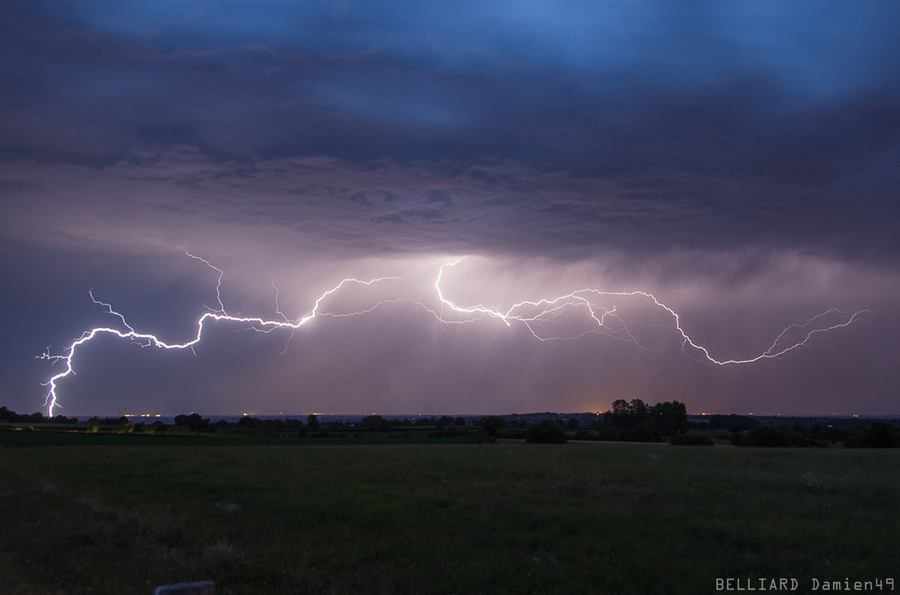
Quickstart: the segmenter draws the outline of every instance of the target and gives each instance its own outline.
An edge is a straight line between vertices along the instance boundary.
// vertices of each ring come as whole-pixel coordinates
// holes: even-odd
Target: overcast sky
[[[615,399],[681,400],[691,412],[865,414],[900,413],[900,200],[900,5],[896,1],[666,1],[349,0],[290,2],[281,0],[9,1],[0,10],[0,273],[3,283],[0,335],[0,404],[25,413],[45,409],[46,381],[66,365],[34,356],[66,354],[69,344],[95,326],[128,329],[90,297],[110,304],[134,329],[172,344],[190,341],[204,312],[297,321],[311,312],[318,297],[345,279],[400,278],[345,286],[322,301],[315,317],[297,329],[255,333],[242,323],[208,321],[194,350],[166,351],[106,335],[79,346],[72,363],[76,373],[58,381],[58,412],[67,415],[141,413],[485,413],[606,410]],[[643,295],[593,295],[532,323],[453,311],[445,302],[506,313],[515,303],[553,298],[585,287],[607,292],[648,292],[671,312]],[[833,326],[780,357],[742,364],[715,363],[756,357]],[[609,313],[601,327],[590,314]]]

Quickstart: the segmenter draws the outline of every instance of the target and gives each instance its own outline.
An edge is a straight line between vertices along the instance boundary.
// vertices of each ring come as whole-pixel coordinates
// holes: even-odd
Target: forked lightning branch
[[[350,286],[365,288],[401,277],[382,277],[365,280],[347,277],[319,296],[308,313],[297,319],[288,319],[279,308],[277,286],[275,309],[279,319],[233,315],[227,312],[221,297],[221,286],[225,273],[203,258],[186,253],[218,273],[216,288],[217,308],[209,308],[196,322],[196,334],[185,343],[168,343],[154,334],[137,330],[129,324],[123,315],[90,293],[93,303],[104,307],[119,322],[118,327],[96,327],[86,331],[60,354],[52,354],[48,351],[37,357],[62,365],[63,369],[49,379],[45,404],[51,417],[59,402],[59,382],[75,373],[74,361],[79,349],[100,335],[111,335],[141,346],[170,350],[194,349],[202,340],[204,329],[210,323],[224,323],[261,332],[295,332],[316,319],[359,316],[366,316],[387,303],[411,302],[434,317],[437,323],[449,325],[470,324],[478,320],[495,319],[507,327],[522,325],[535,340],[550,342],[575,341],[588,335],[600,333],[646,348],[632,328],[642,323],[633,316],[624,316],[616,306],[607,304],[616,300],[639,300],[669,320],[669,330],[675,332],[684,352],[695,359],[719,366],[751,364],[760,360],[778,358],[806,346],[815,335],[846,327],[857,321],[867,310],[849,312],[833,308],[784,329],[764,352],[747,359],[715,359],[704,346],[694,341],[683,329],[679,315],[651,293],[642,291],[613,292],[587,288],[554,297],[516,303],[504,311],[480,305],[462,306],[448,299],[442,281],[446,270],[459,264],[463,258],[441,264],[432,271],[433,285],[425,286],[420,299],[400,296],[394,299],[376,301],[367,307],[349,312],[329,312],[324,303]],[[564,316],[577,316],[580,323],[576,331],[552,332],[553,322]]]

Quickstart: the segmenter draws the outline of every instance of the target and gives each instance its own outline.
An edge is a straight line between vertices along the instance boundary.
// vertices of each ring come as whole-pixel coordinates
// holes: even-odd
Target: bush
[[[545,443],[562,444],[567,442],[565,432],[556,422],[550,419],[544,419],[538,424],[532,425],[525,430],[525,440],[529,443]]]
[[[900,447],[900,429],[893,425],[881,422],[873,422],[870,427],[862,427],[856,428],[846,442],[846,446],[852,448],[896,448]]]
[[[762,447],[828,447],[828,442],[824,440],[820,440],[798,431],[783,431],[767,426],[761,425],[752,429],[744,436],[740,440],[737,444],[739,446]]]
[[[686,435],[682,434],[676,434],[670,437],[670,445],[687,446],[715,446],[712,440],[707,434],[690,434]]]
[[[625,432],[619,428],[613,427],[608,427],[599,432],[599,440],[606,441],[624,441],[626,436]]]
[[[434,438],[438,437],[443,438],[455,438],[460,436],[469,435],[470,431],[453,426],[449,427],[445,427],[441,430],[430,432],[427,435],[428,438]]]
[[[786,434],[772,427],[760,425],[749,431],[739,442],[738,446],[761,447],[788,447],[788,442]]]
[[[500,431],[508,425],[507,419],[495,416],[489,416],[480,420],[480,425],[489,437],[496,437]]]
[[[100,419],[96,416],[89,418],[86,423],[89,433],[98,433],[100,425]]]
[[[647,423],[641,423],[634,426],[627,434],[627,440],[633,442],[656,442],[660,441],[659,433]]]
[[[361,431],[391,431],[390,423],[380,415],[370,415],[362,418],[357,424],[357,429]]]

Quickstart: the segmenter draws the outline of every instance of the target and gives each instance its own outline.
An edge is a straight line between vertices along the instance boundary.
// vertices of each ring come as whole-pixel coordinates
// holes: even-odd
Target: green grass
[[[0,541],[89,593],[149,593],[161,583],[211,579],[221,593],[712,593],[716,577],[796,577],[805,592],[811,578],[865,580],[894,576],[900,551],[900,451],[701,448],[604,444],[600,446],[388,444],[355,445],[351,440],[141,438],[134,436],[73,436],[83,440],[52,446],[38,433],[26,434],[44,448],[0,448]],[[56,586],[0,550],[0,570],[18,568],[8,593],[57,593]]]

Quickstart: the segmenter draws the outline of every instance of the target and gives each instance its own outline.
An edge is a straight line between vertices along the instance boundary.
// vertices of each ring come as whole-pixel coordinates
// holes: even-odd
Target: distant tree
[[[10,410],[5,406],[0,406],[0,422],[5,423],[9,423],[14,421],[17,416],[15,412]]]
[[[614,427],[608,427],[601,430],[598,436],[599,440],[606,441],[624,441],[626,437],[625,431],[620,428]]]
[[[858,427],[851,433],[846,442],[846,446],[852,448],[896,448],[900,447],[900,428],[891,424],[880,422],[873,422],[870,427]]]
[[[455,418],[454,423],[455,426],[466,426],[466,420],[464,417],[460,416]]]
[[[152,424],[148,425],[145,431],[155,434],[158,433],[160,434],[166,432],[169,426],[162,421],[156,420]]]
[[[569,418],[567,422],[567,425],[569,429],[576,430],[580,427],[580,421],[576,418]]]
[[[469,431],[463,428],[455,426],[447,426],[445,428],[428,433],[426,437],[433,438],[457,438],[455,437],[470,435]]]
[[[87,429],[88,427],[88,432],[92,433],[96,433],[99,431],[100,421],[97,416],[93,416],[86,421]]]
[[[360,430],[377,431],[390,431],[390,423],[380,415],[370,415],[362,418],[357,425]]]
[[[600,439],[597,434],[591,431],[585,429],[581,429],[576,432],[574,438],[576,440],[595,441]]]
[[[634,399],[629,403],[622,399],[613,402],[612,409],[604,414],[605,419],[608,424],[624,430],[630,430],[635,426],[646,421],[650,414],[650,409],[641,399]]]
[[[237,426],[239,429],[248,430],[252,429],[255,430],[260,430],[264,429],[265,425],[263,421],[257,418],[250,416],[243,416],[237,421]]]
[[[174,418],[175,425],[185,427],[192,431],[208,431],[210,428],[210,420],[207,418],[203,418],[199,413],[192,413],[189,415],[179,415]]]
[[[507,426],[507,422],[504,418],[495,416],[488,416],[490,417],[485,417],[480,420],[480,424],[482,428],[489,437],[496,437],[500,431]]]
[[[284,420],[278,419],[272,419],[268,420],[264,420],[263,426],[265,430],[271,431],[282,432],[287,430],[287,425]],[[341,424],[343,426],[342,421]]]
[[[741,440],[738,445],[740,446],[759,447],[788,447],[788,439],[785,433],[775,428],[769,426],[759,425],[750,430]]]
[[[670,439],[670,444],[678,446],[715,446],[712,440],[707,434],[673,434]]]
[[[295,431],[302,431],[304,428],[302,420],[294,419],[295,418],[290,418],[285,421],[288,430]]]
[[[762,447],[826,447],[829,442],[794,430],[784,431],[770,426],[760,425],[755,427],[745,434],[735,433],[735,437],[740,436],[740,438],[733,438],[732,442],[739,446]]]
[[[647,423],[642,422],[636,425],[629,430],[627,434],[627,440],[631,442],[658,442],[660,438],[659,434]]]
[[[615,428],[626,429],[630,428],[630,408],[627,402],[623,399],[618,399],[612,403],[612,407],[610,411],[607,411],[604,415],[608,424]]]
[[[319,427],[319,421],[317,415],[311,413],[307,418],[307,427],[311,430],[317,430]]]
[[[435,424],[436,429],[443,429],[444,427],[453,426],[454,424],[454,419],[451,417],[445,415],[436,421]]]
[[[716,414],[709,417],[708,426],[710,430],[726,430],[734,432],[748,431],[760,425],[760,421],[750,416]]]
[[[561,444],[567,442],[564,429],[551,419],[543,419],[540,423],[532,425],[525,430],[525,440],[529,443],[544,443]]]
[[[652,427],[659,432],[662,436],[667,437],[687,432],[689,427],[686,408],[684,404],[677,401],[658,403],[650,408],[650,412],[649,416]]]
[[[837,442],[846,441],[850,435],[850,431],[845,428],[828,427],[823,429],[821,432],[815,433],[816,437],[827,441],[833,444]]]

